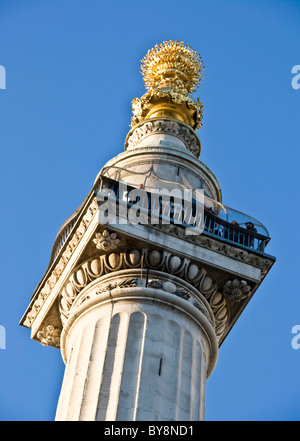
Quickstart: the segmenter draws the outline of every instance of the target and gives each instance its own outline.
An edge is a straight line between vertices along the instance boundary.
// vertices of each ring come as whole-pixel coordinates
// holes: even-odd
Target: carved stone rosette
[[[223,288],[223,292],[225,296],[231,297],[234,301],[238,301],[238,302],[245,299],[250,296],[251,292],[251,287],[249,286],[248,285],[246,281],[242,280],[235,279],[231,281],[227,281]]]

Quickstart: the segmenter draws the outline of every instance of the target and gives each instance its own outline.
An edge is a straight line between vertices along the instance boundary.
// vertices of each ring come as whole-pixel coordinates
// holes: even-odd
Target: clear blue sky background
[[[112,157],[122,152],[131,117],[131,100],[145,93],[139,61],[154,44],[170,39],[183,41],[201,53],[206,67],[204,80],[196,93],[204,104],[203,126],[198,132],[202,145],[201,159],[216,175],[222,188],[224,204],[245,212],[257,218],[267,226],[272,238],[266,252],[277,257],[277,262],[221,347],[217,366],[207,383],[206,420],[300,420],[300,351],[292,348],[292,327],[300,323],[299,260],[299,206],[300,90],[291,88],[292,67],[300,63],[300,1],[252,0],[159,0],[146,1],[48,0],[0,0],[0,65],[5,66],[7,77],[6,90],[0,90],[1,198],[1,291],[0,324],[6,328],[6,350],[0,350],[0,420],[53,420],[64,370],[59,350],[44,347],[30,339],[30,330],[18,325],[33,292],[47,267],[53,242],[61,225],[88,193],[100,168]]]

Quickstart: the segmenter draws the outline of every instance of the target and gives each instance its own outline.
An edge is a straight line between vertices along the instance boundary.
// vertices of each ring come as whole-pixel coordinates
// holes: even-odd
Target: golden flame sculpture
[[[203,106],[201,102],[191,97],[190,93],[194,92],[200,83],[203,76],[204,66],[200,55],[189,46],[182,42],[169,40],[158,45],[151,49],[142,60],[141,71],[147,91],[147,93],[140,98],[135,98],[132,102],[133,117],[131,123],[132,128],[146,119],[162,117],[172,119],[179,120],[189,125],[194,129],[199,129],[202,125],[202,110]]]
[[[204,69],[204,65],[199,54],[189,46],[182,42],[169,40],[156,46],[152,49],[148,51],[147,55],[143,58],[141,67],[145,85],[147,89],[166,87],[180,87],[185,88],[188,93],[194,92],[201,81],[202,73]]]

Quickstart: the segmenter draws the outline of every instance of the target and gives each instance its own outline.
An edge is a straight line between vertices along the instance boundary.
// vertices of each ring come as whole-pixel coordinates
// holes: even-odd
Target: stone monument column
[[[147,93],[132,102],[133,117],[123,152],[110,160],[100,171],[91,190],[81,205],[63,224],[54,243],[48,267],[33,295],[20,324],[31,329],[31,337],[44,345],[60,348],[66,367],[56,415],[56,421],[196,421],[204,419],[206,382],[215,367],[220,347],[275,261],[264,251],[270,239],[267,229],[258,221],[223,205],[220,186],[212,171],[200,160],[201,144],[196,132],[202,125],[202,103],[191,96],[200,82],[204,68],[200,55],[182,42],[168,41],[150,50],[142,61],[142,70]],[[252,230],[245,229],[250,220]]]

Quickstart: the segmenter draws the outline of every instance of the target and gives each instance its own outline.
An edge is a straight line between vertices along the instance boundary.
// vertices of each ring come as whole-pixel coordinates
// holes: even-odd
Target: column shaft
[[[113,421],[198,420],[204,418],[204,400],[207,370],[206,361],[211,355],[210,343],[205,330],[196,319],[178,307],[172,307],[156,299],[121,299],[97,304],[82,313],[72,324],[66,338],[66,369],[57,411],[56,420],[102,420]]]

